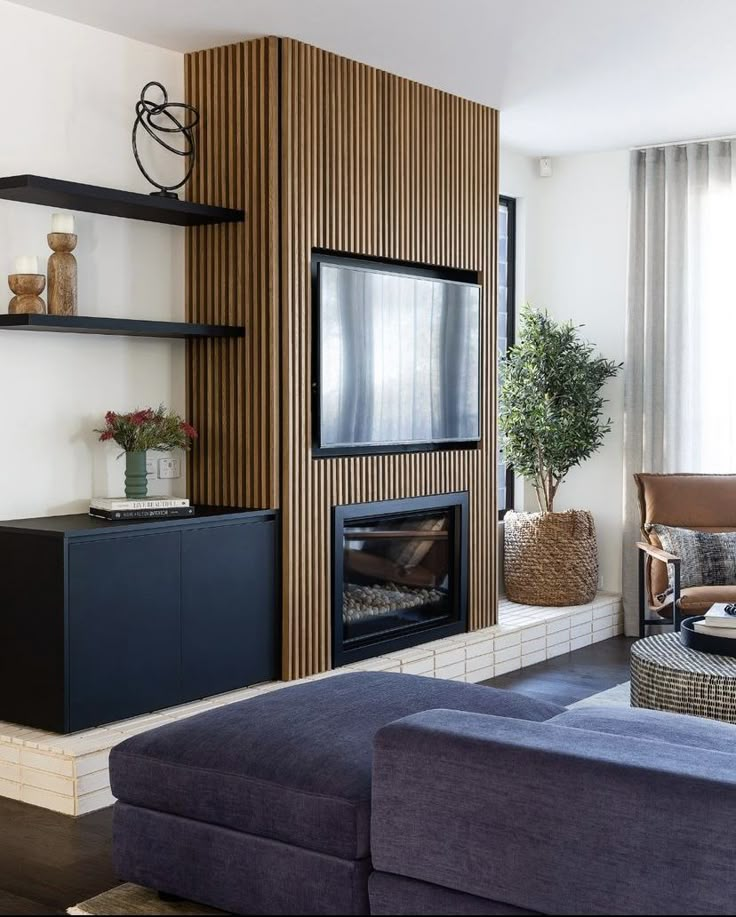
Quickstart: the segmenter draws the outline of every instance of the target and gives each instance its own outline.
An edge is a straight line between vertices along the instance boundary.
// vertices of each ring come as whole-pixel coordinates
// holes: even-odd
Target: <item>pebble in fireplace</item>
[[[465,552],[465,494],[461,494],[335,508],[335,575],[335,661],[337,665],[427,640],[452,632],[458,633],[465,629],[464,586]],[[443,634],[436,633],[437,628],[445,629]]]
[[[446,594],[436,589],[414,587],[388,582],[361,586],[349,583],[343,589],[343,621],[350,623],[373,617],[380,617],[391,613],[445,601]]]

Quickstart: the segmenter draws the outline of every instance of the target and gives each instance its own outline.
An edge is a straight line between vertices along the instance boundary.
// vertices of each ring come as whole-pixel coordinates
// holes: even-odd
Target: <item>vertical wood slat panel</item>
[[[283,546],[284,678],[299,678],[330,667],[330,518],[333,505],[468,489],[471,517],[469,621],[473,630],[496,621],[496,446],[495,431],[497,112],[294,41],[282,39],[281,122],[281,176],[282,452],[281,475]],[[477,271],[482,284],[482,442],[479,448],[459,451],[314,460],[311,456],[311,326],[310,257],[314,248]]]
[[[279,439],[279,235],[278,225],[279,177],[278,110],[279,40],[268,38],[190,54],[185,57],[186,98],[201,112],[197,161],[188,190],[192,200],[246,209],[246,223],[187,228],[187,318],[192,321],[246,325],[245,340],[192,342],[187,345],[187,412],[201,433],[188,465],[190,494],[195,502],[258,507],[278,507],[280,498]]]
[[[195,342],[188,345],[187,374],[188,412],[203,433],[189,464],[190,492],[196,501],[283,508],[283,675],[288,679],[312,674],[330,666],[330,519],[333,505],[461,490],[470,491],[470,628],[485,627],[496,621],[496,468],[495,435],[497,112],[290,40],[260,39],[186,56],[187,97],[202,111],[199,158],[189,189],[193,199],[246,208],[246,224],[187,230],[187,316],[192,320],[246,324],[246,340]],[[480,448],[458,451],[313,460],[311,456],[311,303],[310,252],[316,248],[478,271],[482,286],[483,441]]]

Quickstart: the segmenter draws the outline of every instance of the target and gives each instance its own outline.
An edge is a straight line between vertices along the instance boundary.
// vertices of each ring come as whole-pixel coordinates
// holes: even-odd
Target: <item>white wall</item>
[[[517,312],[522,304],[526,302],[527,234],[527,224],[534,211],[537,176],[536,161],[530,157],[506,148],[501,147],[499,159],[499,182],[501,195],[516,199],[516,296]]]
[[[515,301],[517,316],[517,323],[521,308],[527,301],[527,225],[534,212],[536,185],[535,159],[507,148],[501,146],[499,154],[499,186],[501,195],[514,198],[516,203],[516,240]],[[527,487],[525,480],[516,476],[514,486],[514,509],[522,512],[526,507],[525,495]],[[499,547],[502,543],[502,530],[500,530]],[[501,577],[498,582],[503,582]]]
[[[517,303],[529,302],[536,307],[546,308],[553,317],[585,325],[581,332],[607,358],[623,361],[625,337],[628,219],[628,153],[624,151],[554,158],[552,178],[539,178],[536,161],[509,150],[502,150],[500,173],[501,192],[521,199],[522,258],[516,268],[524,277]],[[621,591],[623,488],[623,374],[606,386],[607,408],[614,426],[600,451],[579,468],[573,469],[560,489],[555,507],[560,510],[571,508],[592,510],[598,531],[602,589]],[[527,510],[538,509],[528,487],[524,499]]]
[[[160,402],[184,412],[184,344],[180,342],[0,331],[0,429],[3,433],[0,463],[0,519],[84,511],[91,495],[122,493],[123,461],[116,462],[116,447],[99,444],[93,431],[108,409],[123,410]],[[31,173],[145,192],[149,187],[135,166],[130,141],[135,102],[144,83],[156,79],[167,85],[172,99],[184,97],[182,55],[0,1],[0,108],[3,113],[0,147],[0,175]],[[175,320],[184,318],[184,231],[180,228],[77,213],[80,314]],[[7,298],[0,297],[0,311],[5,312],[10,294],[5,279],[17,254],[37,254],[45,265],[51,208],[0,201],[0,279]],[[157,482],[151,491],[165,493],[170,482]],[[173,492],[182,493],[184,478],[173,483]]]

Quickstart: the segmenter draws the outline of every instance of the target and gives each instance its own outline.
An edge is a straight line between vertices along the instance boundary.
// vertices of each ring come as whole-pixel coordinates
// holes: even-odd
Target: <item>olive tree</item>
[[[532,482],[541,512],[553,512],[555,494],[568,472],[598,450],[611,427],[611,419],[603,419],[604,400],[601,394],[603,384],[618,373],[622,365],[595,355],[593,346],[580,337],[578,328],[571,323],[556,323],[545,313],[527,306],[522,313],[519,340],[502,360],[499,402],[499,426],[505,458],[516,473]]]

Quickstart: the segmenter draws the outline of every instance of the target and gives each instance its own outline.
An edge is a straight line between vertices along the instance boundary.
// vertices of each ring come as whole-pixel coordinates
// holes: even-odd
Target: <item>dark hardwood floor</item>
[[[499,677],[489,680],[485,684],[518,692],[563,706],[566,706],[629,680],[629,653],[633,638],[616,637]]]
[[[107,809],[76,819],[0,798],[0,915],[37,915],[64,914],[67,908],[113,887],[117,881],[111,866],[111,835],[112,809]],[[517,691],[565,706],[626,681],[629,677],[628,662],[631,639],[615,638],[492,680],[486,684]]]
[[[41,915],[65,913],[67,908],[114,886],[117,882],[111,863],[111,808],[76,819],[39,808],[0,798],[0,914]]]

